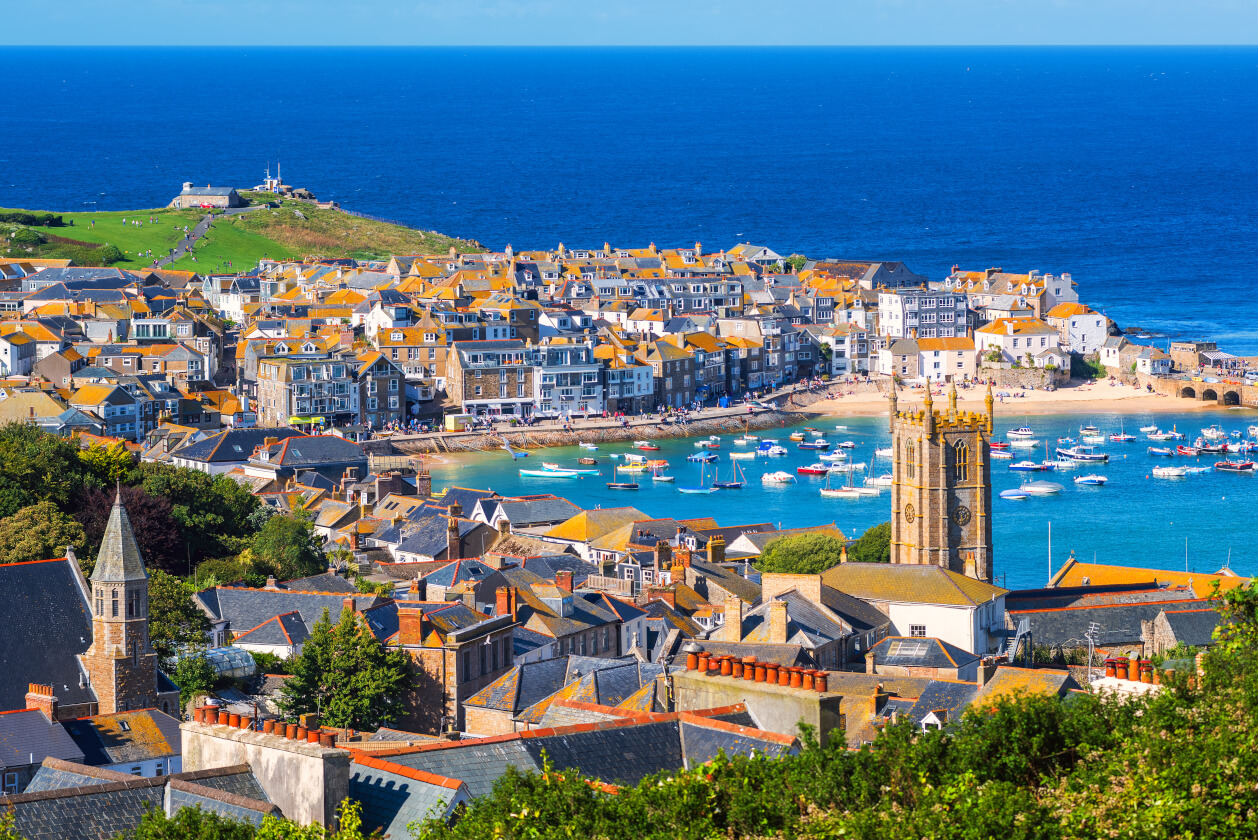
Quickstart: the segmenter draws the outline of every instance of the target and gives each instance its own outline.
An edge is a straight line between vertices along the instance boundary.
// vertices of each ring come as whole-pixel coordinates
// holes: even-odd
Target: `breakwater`
[[[523,427],[501,426],[493,429],[464,432],[447,432],[392,437],[388,439],[393,451],[399,454],[428,454],[500,450],[505,443],[514,449],[526,450],[547,447],[573,446],[582,443],[596,444],[647,439],[679,438],[770,429],[798,423],[815,415],[804,412],[775,409],[762,409],[750,414],[729,410],[707,409],[703,414],[691,417],[686,421],[675,419],[671,421],[632,419],[627,426],[613,420],[578,421],[569,429],[554,425]]]

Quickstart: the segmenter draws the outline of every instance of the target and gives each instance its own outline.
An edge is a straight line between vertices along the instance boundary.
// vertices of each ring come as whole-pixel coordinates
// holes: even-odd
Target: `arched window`
[[[954,446],[954,479],[959,482],[963,482],[968,481],[969,459],[969,451],[966,442],[963,440],[957,442]]]
[[[915,447],[912,441],[908,441],[905,445],[905,465],[907,478],[912,479],[915,477]]]

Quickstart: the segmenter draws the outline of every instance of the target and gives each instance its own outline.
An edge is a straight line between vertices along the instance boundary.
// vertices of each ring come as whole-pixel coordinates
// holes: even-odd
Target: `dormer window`
[[[403,334],[399,331],[395,331],[390,334],[390,340],[396,342],[400,342],[403,338]]]

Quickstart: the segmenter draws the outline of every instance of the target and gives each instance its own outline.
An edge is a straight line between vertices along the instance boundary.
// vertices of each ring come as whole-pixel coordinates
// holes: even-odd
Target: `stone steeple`
[[[91,646],[82,656],[82,663],[98,700],[98,712],[103,714],[154,707],[177,713],[178,695],[159,689],[157,656],[152,647],[148,630],[148,576],[119,489],[106,528],[100,551],[90,579],[92,593],[93,637]]]
[[[121,490],[119,486],[105,531],[100,550],[91,578],[92,583],[118,583],[147,579],[143,558],[137,543],[124,505],[121,499]]]

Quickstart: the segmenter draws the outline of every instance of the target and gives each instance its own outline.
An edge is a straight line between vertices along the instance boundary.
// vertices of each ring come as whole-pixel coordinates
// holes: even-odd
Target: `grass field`
[[[278,208],[267,207],[219,219],[196,245],[193,255],[181,258],[171,268],[209,273],[241,272],[253,269],[261,258],[288,259],[310,256],[385,259],[395,254],[445,253],[452,246],[462,253],[484,250],[478,243],[377,221],[359,218],[334,209],[321,209],[303,202],[285,201]],[[123,251],[124,261],[116,264],[124,268],[139,268],[149,264],[152,258],[138,256],[151,250],[154,257],[164,256],[181,240],[185,224],[191,231],[203,215],[202,211],[161,209],[120,212],[61,213],[67,226],[59,228],[36,228],[40,234],[100,245],[111,244]],[[265,201],[269,196],[256,196]]]
[[[170,267],[179,270],[207,273],[236,273],[251,270],[263,258],[284,259],[302,256],[283,245],[236,223],[237,217],[229,217],[215,222],[194,248],[195,262],[189,255],[179,259]],[[269,211],[260,210],[253,213],[264,213]]]
[[[186,224],[190,231],[202,216],[202,211],[160,209],[116,212],[59,213],[67,224],[63,228],[37,228],[41,234],[100,245],[113,244],[124,252],[124,261],[116,265],[125,268],[138,268],[149,264],[152,260],[138,255],[151,249],[155,256],[164,256],[183,236],[182,228]],[[140,226],[132,225],[131,221],[141,221]],[[156,219],[156,223],[149,223],[151,217]]]

